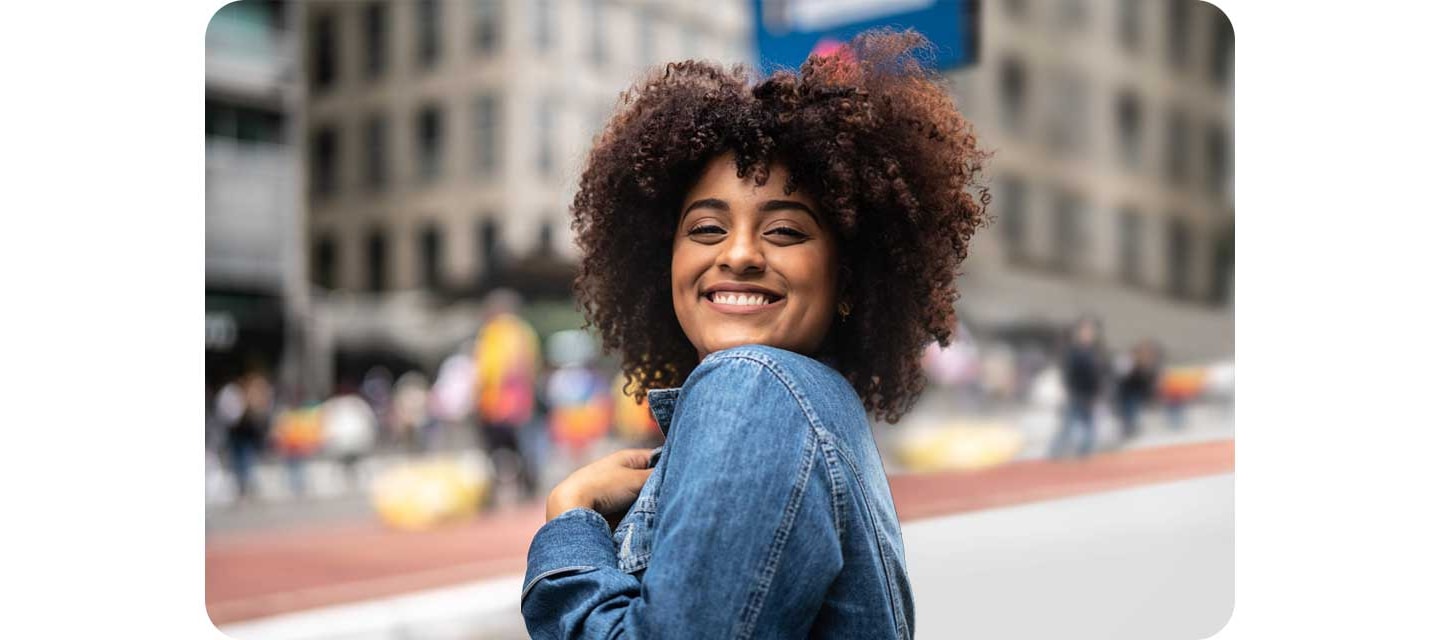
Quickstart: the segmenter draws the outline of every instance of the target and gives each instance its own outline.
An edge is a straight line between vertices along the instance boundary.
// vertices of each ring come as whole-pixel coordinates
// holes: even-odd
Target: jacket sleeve
[[[805,636],[842,564],[837,480],[818,435],[788,382],[770,363],[737,355],[704,362],[687,381],[683,401],[672,421],[665,455],[669,457],[659,489],[652,556],[642,580],[620,570],[607,524],[599,514],[586,509],[571,509],[540,528],[531,546],[521,607],[530,634],[538,638],[760,638]]]

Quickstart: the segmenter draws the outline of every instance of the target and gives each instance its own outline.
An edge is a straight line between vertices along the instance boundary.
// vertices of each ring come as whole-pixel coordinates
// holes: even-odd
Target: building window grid
[[[365,6],[364,13],[365,45],[365,72],[368,79],[377,79],[384,74],[388,56],[389,34],[389,5],[384,2],[371,2]]]
[[[1115,106],[1115,125],[1118,133],[1116,137],[1120,161],[1123,166],[1133,170],[1140,169],[1144,164],[1144,114],[1141,100],[1133,91],[1125,90],[1117,95]]]
[[[382,114],[373,114],[366,120],[364,145],[365,153],[365,183],[373,191],[379,191],[385,188],[389,179],[388,122]]]
[[[1186,185],[1189,171],[1190,137],[1189,125],[1185,114],[1174,108],[1167,116],[1166,135],[1166,152],[1165,175],[1173,186],[1182,187]]]
[[[442,271],[444,256],[443,236],[437,224],[432,223],[426,225],[422,228],[418,239],[419,249],[421,285],[426,289],[435,290],[440,289],[443,284],[443,278]]]
[[[435,68],[440,61],[443,46],[441,25],[442,21],[441,13],[441,6],[439,0],[415,0],[414,6],[416,12],[417,58],[419,69],[428,70]]]
[[[1012,134],[1022,134],[1025,124],[1030,90],[1028,72],[1023,62],[1015,58],[1005,58],[1000,66],[999,74],[1001,101],[1001,117],[1004,128]]]
[[[415,126],[415,134],[417,154],[417,176],[420,183],[429,183],[437,180],[443,175],[444,145],[445,136],[443,110],[437,105],[424,106],[416,115]]]
[[[337,247],[334,238],[327,235],[322,235],[315,241],[313,254],[314,258],[312,277],[312,282],[323,289],[332,290],[336,288]]]
[[[502,26],[503,18],[501,5],[499,0],[471,0],[472,18],[472,42],[475,52],[484,55],[492,55],[501,48]]]
[[[476,97],[473,104],[473,117],[474,169],[477,176],[492,177],[499,173],[500,141],[501,129],[499,125],[500,113],[500,102],[496,94],[486,92]]]
[[[1001,215],[1001,224],[1007,259],[1013,262],[1024,262],[1028,257],[1026,248],[1028,197],[1025,183],[1017,176],[1008,175],[1000,179]]]
[[[1171,215],[1167,222],[1166,245],[1169,262],[1167,273],[1168,277],[1167,290],[1173,297],[1186,298],[1189,289],[1191,250],[1192,239],[1190,225],[1177,213]]]
[[[332,124],[318,127],[312,135],[310,154],[311,158],[310,187],[312,197],[321,198],[332,196],[339,190],[339,166],[340,148],[338,131]]]
[[[1119,275],[1122,282],[1132,285],[1140,285],[1143,269],[1141,250],[1142,246],[1143,220],[1138,211],[1127,208],[1121,211],[1118,218],[1119,224]]]
[[[312,90],[323,91],[332,87],[338,81],[338,72],[336,20],[333,14],[328,13],[315,16],[311,23],[310,77]]]
[[[1196,0],[1170,0],[1167,13],[1168,37],[1167,49],[1169,62],[1175,69],[1184,69],[1189,63],[1189,37],[1191,28],[1190,3]]]
[[[366,289],[371,292],[382,292],[387,288],[388,274],[388,242],[382,229],[374,229],[367,235],[366,244]]]
[[[1085,226],[1083,218],[1084,212],[1083,206],[1078,195],[1068,190],[1062,190],[1056,194],[1054,205],[1054,216],[1052,230],[1052,264],[1056,269],[1069,273],[1074,273],[1081,269],[1081,260],[1086,250]]]

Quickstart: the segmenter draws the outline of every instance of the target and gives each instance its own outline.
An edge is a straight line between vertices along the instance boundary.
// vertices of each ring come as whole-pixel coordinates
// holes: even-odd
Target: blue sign
[[[878,27],[911,28],[927,37],[934,45],[934,57],[924,59],[938,70],[972,65],[978,58],[978,0],[753,0],[755,32],[760,66],[767,71],[779,67],[797,69],[812,52],[828,53],[863,30]]]

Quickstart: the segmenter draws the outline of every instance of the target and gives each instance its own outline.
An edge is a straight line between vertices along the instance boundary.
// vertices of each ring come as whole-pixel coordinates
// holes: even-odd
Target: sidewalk
[[[280,531],[244,531],[209,535],[206,556],[206,603],[213,621],[224,624],[313,608],[367,600],[521,574],[530,537],[543,522],[543,510],[539,504],[502,511],[462,524],[431,531],[411,533],[388,530],[377,524],[330,525]],[[1231,472],[1233,468],[1233,441],[1224,440],[1105,453],[1080,462],[1023,461],[983,471],[895,475],[890,479],[898,513],[904,522],[944,515],[964,513]]]

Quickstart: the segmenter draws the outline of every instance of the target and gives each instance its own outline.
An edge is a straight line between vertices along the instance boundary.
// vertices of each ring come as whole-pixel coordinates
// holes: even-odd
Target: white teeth
[[[711,298],[715,303],[720,304],[740,306],[760,306],[766,304],[766,298],[762,295],[751,295],[723,292],[712,294]]]

